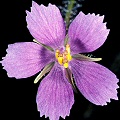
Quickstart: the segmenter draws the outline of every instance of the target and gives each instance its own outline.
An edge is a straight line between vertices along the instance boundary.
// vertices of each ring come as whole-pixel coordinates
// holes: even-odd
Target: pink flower
[[[106,23],[103,23],[104,16],[101,16],[93,14],[88,14],[86,15],[82,12],[80,12],[70,25],[66,35],[65,25],[59,10],[55,5],[49,4],[47,8],[43,5],[39,6],[36,2],[32,2],[31,12],[26,11],[28,16],[26,18],[27,22],[27,26],[31,34],[35,39],[34,41],[38,43],[30,42],[26,42],[16,43],[8,45],[7,54],[1,62],[9,77],[14,77],[18,79],[22,78],[26,78],[31,76],[41,71],[41,72],[35,80],[35,83],[46,73],[50,71],[50,73],[42,80],[38,89],[37,98],[36,96],[37,107],[41,117],[44,115],[52,120],[59,120],[60,115],[63,119],[70,114],[70,110],[74,103],[74,99],[73,90],[75,90],[75,84],[86,99],[93,103],[97,105],[105,105],[112,99],[118,100],[117,93],[117,88],[118,88],[116,75],[106,68],[92,61],[99,61],[101,58],[90,58],[85,56],[77,53],[84,53],[91,52],[99,48],[105,41],[110,31],[106,27]],[[72,73],[74,77],[73,81]]]

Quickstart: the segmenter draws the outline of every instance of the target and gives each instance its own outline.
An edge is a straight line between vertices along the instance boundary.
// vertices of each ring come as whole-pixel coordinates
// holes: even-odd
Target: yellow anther
[[[62,65],[63,63],[63,54],[59,53],[61,54],[59,54],[57,59],[59,64]]]
[[[66,49],[68,53],[67,55],[68,61],[72,60],[72,57],[70,53],[70,45],[68,43],[66,46]]]
[[[70,48],[69,44],[66,45],[66,49],[68,53],[69,55],[70,53]]]
[[[58,54],[59,56],[60,52],[59,50],[56,50],[55,57],[56,55],[56,59],[58,59]]]
[[[68,63],[65,63],[64,66],[66,68],[68,68]]]
[[[71,61],[72,60],[72,56],[69,54],[67,55],[68,61]]]
[[[69,61],[73,60],[72,59],[70,52],[70,46],[67,44],[65,48],[65,51],[61,53],[59,50],[56,50],[56,51],[55,55],[57,60],[59,64],[64,66],[66,68],[68,68],[69,63],[68,65]]]

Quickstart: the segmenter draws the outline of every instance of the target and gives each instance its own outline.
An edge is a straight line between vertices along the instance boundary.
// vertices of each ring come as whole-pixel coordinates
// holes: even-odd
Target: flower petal
[[[104,16],[95,15],[93,12],[93,14],[89,14],[85,15],[83,12],[80,12],[75,19],[74,19],[69,28],[68,34],[70,41],[71,47],[71,51],[74,53],[80,53],[91,52],[95,50],[101,46],[105,41],[109,33],[109,29],[106,28],[106,23],[103,23]]]
[[[22,78],[26,78],[31,76],[35,74],[40,71],[41,71],[42,68],[47,64],[52,61],[53,61],[54,55],[53,53],[47,50],[41,46],[35,43],[31,42],[23,42],[19,43],[16,43],[8,45],[7,54],[3,59],[1,62],[4,67],[5,71],[6,70],[9,77]]]
[[[57,47],[64,44],[65,32],[65,27],[64,22],[60,13],[59,9],[54,5],[49,4],[48,7],[43,6],[45,5],[40,5],[40,7],[37,3],[33,2],[32,3],[31,12],[26,11],[27,15],[26,19],[28,26],[27,26],[30,32],[35,39],[42,43],[50,46],[54,48],[58,48]]]
[[[41,116],[45,115],[45,117],[49,117],[50,119],[51,120],[59,120],[60,115],[63,119],[64,118],[70,114],[70,109],[71,109],[74,102],[74,97],[72,88],[70,84],[65,77],[63,73],[63,70],[60,68],[55,64],[50,73],[42,80],[38,89],[37,97],[36,99],[38,110],[39,112],[40,110],[40,116],[43,117]]]
[[[109,70],[103,66],[93,62],[82,61],[74,60],[70,62],[71,66],[71,69],[75,79],[76,84],[81,93],[83,94],[85,98],[89,100],[91,102],[97,105],[106,105],[108,101],[109,103],[111,98],[112,99],[118,100],[117,93],[118,84],[117,86],[118,78],[117,80],[116,75]]]

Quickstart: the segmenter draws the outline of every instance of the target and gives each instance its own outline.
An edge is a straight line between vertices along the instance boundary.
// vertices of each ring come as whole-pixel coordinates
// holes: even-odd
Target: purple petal
[[[108,101],[109,103],[111,98],[112,99],[118,100],[117,93],[118,84],[117,86],[118,78],[117,80],[116,75],[109,70],[103,66],[93,62],[82,61],[74,60],[70,62],[71,66],[71,69],[75,79],[76,84],[81,93],[83,94],[85,98],[89,100],[91,102],[97,105],[106,105]]]
[[[32,3],[31,12],[25,11],[27,12],[27,16],[26,18],[28,26],[27,26],[30,32],[35,39],[42,43],[50,46],[54,48],[58,48],[58,46],[63,45],[65,36],[65,27],[62,17],[58,8],[54,5],[49,4],[48,7],[43,6],[45,5],[40,5],[40,7],[37,3],[33,2]]]
[[[80,12],[75,19],[74,19],[69,28],[68,34],[69,36],[71,47],[71,51],[74,53],[78,53],[91,52],[95,50],[101,46],[105,41],[106,40],[109,33],[109,29],[106,28],[106,23],[103,23],[104,16],[95,15],[94,13],[92,14],[88,14],[86,15],[82,12]]]
[[[31,76],[35,74],[40,71],[41,71],[41,70],[44,66],[52,61],[54,57],[54,54],[51,52],[47,50],[41,46],[35,43],[31,42],[25,42],[21,43],[16,43],[8,45],[7,54],[3,59],[1,62],[4,67],[5,71],[6,70],[9,77],[22,78],[26,78]]]
[[[60,68],[55,64],[51,71],[42,81],[39,86],[36,100],[38,109],[39,112],[40,110],[40,116],[43,117],[41,116],[45,115],[45,117],[49,117],[50,119],[51,120],[59,120],[60,115],[63,119],[64,118],[70,114],[70,109],[71,109],[74,102],[74,97],[72,88],[69,82],[66,80],[64,75],[63,74],[63,70]]]

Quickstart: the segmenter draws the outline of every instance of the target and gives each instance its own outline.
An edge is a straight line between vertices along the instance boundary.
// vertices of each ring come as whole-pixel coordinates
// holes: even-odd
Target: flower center
[[[67,44],[64,51],[62,53],[61,51],[57,49],[55,55],[58,62],[58,63],[66,68],[68,68],[69,62],[70,61],[72,60],[72,57],[70,53],[70,46],[71,45]]]

